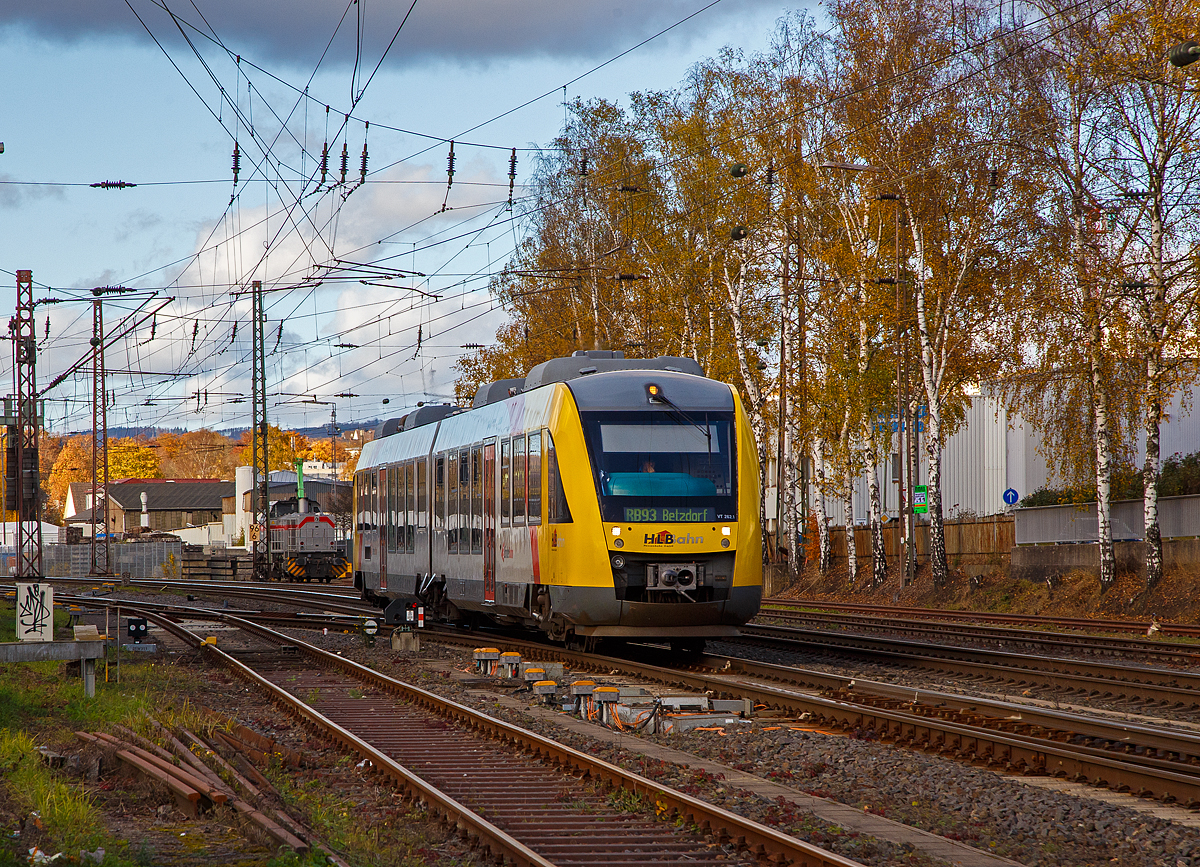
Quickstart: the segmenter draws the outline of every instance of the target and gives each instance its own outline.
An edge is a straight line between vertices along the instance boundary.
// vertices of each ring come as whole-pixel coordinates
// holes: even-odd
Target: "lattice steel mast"
[[[17,275],[17,313],[10,325],[13,342],[17,400],[17,419],[15,445],[15,491],[17,518],[16,542],[18,578],[43,578],[38,443],[40,423],[36,385],[36,334],[31,270],[18,270]]]
[[[104,348],[104,334],[102,301],[98,298],[93,300],[93,335],[91,339],[93,378],[92,401],[92,477],[93,481],[91,559],[90,575],[111,575],[109,539],[110,528],[109,515],[109,476],[107,414],[107,399]],[[103,534],[97,532],[97,512],[100,516],[99,526]]]
[[[253,519],[251,538],[253,549],[254,578],[262,582],[271,578],[271,544],[270,540],[268,430],[266,407],[266,384],[264,326],[265,316],[263,305],[261,281],[252,281],[252,411],[253,415],[252,438],[252,458],[254,482]]]

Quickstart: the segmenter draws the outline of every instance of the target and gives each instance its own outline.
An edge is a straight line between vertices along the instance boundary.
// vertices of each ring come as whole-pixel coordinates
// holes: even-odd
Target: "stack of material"
[[[113,751],[122,762],[138,772],[163,784],[170,790],[181,810],[191,818],[220,804],[227,804],[277,843],[303,854],[315,848],[325,853],[329,863],[345,867],[345,862],[284,811],[266,807],[274,816],[269,816],[246,800],[170,731],[154,721],[162,740],[172,747],[170,751],[124,727],[115,726],[122,737],[106,733],[76,732],[78,739]],[[251,770],[259,785],[252,784],[201,738],[186,729],[180,733],[193,743],[203,755],[227,773],[246,797],[261,803],[267,800],[263,790],[274,791],[267,780],[247,763],[240,749],[243,743],[233,737],[222,741],[234,751],[234,759],[245,769]],[[298,757],[298,753],[285,757],[285,761]]]

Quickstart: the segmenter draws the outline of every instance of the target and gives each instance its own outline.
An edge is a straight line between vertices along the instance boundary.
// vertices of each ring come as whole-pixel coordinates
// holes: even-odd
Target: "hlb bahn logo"
[[[688,532],[682,535],[678,534],[674,534],[667,530],[662,530],[655,534],[644,534],[644,544],[648,546],[668,545],[677,544],[702,544],[704,541],[704,537],[693,536]]]

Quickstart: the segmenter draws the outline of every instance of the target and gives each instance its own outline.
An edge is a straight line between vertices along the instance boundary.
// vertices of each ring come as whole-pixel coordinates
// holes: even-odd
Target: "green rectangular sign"
[[[913,503],[913,512],[919,514],[924,514],[928,513],[928,494],[926,485],[919,485],[914,486]]]

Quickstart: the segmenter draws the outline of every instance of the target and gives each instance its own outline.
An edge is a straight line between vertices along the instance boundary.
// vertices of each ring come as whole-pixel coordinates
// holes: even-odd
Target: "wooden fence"
[[[1011,516],[999,515],[943,522],[948,561],[952,567],[961,566],[972,572],[989,570],[984,567],[1007,569],[1011,558],[1011,550],[1015,542],[1014,521]],[[898,522],[890,521],[883,529],[885,551],[890,565],[898,562],[900,535]],[[843,526],[830,527],[834,567],[844,566],[846,561],[846,534]],[[871,555],[870,527],[857,525],[854,532],[856,551],[860,564]],[[919,564],[926,563],[928,552],[929,524],[917,524],[915,536],[915,546]]]

